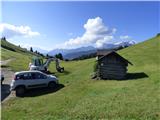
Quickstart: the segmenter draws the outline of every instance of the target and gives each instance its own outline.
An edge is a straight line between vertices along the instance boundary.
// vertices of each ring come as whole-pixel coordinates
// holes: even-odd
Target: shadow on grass
[[[125,81],[126,80],[134,80],[144,78],[150,77],[146,74],[147,73],[141,72],[137,73],[127,73]]]
[[[10,95],[10,85],[8,84],[2,84],[1,87],[1,101],[2,101]]]
[[[58,77],[68,75],[72,72],[70,72],[66,70],[65,69],[62,73],[56,72],[58,73],[54,76]]]
[[[148,78],[149,77],[146,73],[142,72],[138,72],[140,73],[127,73],[125,77],[126,78],[121,78],[115,77],[117,78],[112,78],[104,79],[96,78],[96,76],[93,76],[92,79],[101,80],[114,80],[121,81],[134,80],[139,80],[143,78]]]
[[[70,74],[70,72],[65,70],[64,69],[63,74],[66,75]]]
[[[70,74],[70,72],[66,70],[65,70],[61,73],[60,74],[66,75]],[[56,73],[60,73],[58,72],[53,72],[47,71],[46,74],[56,75],[57,77]]]
[[[38,88],[25,91],[27,92],[21,97],[34,97],[43,95],[56,92],[57,91],[63,88],[64,87],[66,87],[62,84],[58,84],[54,89],[44,88]]]

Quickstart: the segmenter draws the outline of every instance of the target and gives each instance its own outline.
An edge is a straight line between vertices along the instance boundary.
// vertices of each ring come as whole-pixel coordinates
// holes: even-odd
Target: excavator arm
[[[43,66],[44,66],[45,69],[48,69],[49,66],[52,61],[55,61],[56,69],[58,72],[63,72],[64,71],[64,67],[60,67],[59,63],[59,59],[55,58],[51,58],[47,59]]]

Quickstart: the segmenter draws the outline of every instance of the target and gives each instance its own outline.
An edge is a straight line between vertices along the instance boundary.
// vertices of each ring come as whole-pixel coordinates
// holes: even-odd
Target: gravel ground
[[[4,66],[6,65],[8,65],[6,64],[14,59],[7,59],[9,60],[1,61],[0,62],[2,67],[1,68],[1,74],[3,74],[5,79],[4,80],[1,86],[1,102],[3,102],[7,100],[11,97],[14,97],[14,94],[12,93],[10,93],[10,84],[12,79],[14,75],[14,73],[15,72],[11,71],[12,70]]]

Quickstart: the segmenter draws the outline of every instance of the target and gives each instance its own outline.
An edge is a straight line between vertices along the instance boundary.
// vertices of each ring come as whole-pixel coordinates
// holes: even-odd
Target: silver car
[[[16,95],[19,96],[23,95],[25,91],[25,90],[34,88],[45,87],[53,88],[58,84],[58,80],[55,76],[51,75],[48,75],[39,71],[22,71],[20,72],[16,72],[14,78],[11,83],[10,85],[10,89],[11,91],[14,90],[16,91]]]

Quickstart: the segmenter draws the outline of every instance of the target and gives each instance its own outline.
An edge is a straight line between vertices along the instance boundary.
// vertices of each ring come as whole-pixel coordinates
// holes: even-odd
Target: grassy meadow
[[[127,80],[123,80],[119,81],[115,80],[92,80],[90,75],[93,71],[93,67],[95,62],[95,58],[84,60],[79,61],[75,61],[61,62],[61,66],[65,68],[65,73],[57,73],[55,68],[55,64],[53,62],[50,66],[50,71],[55,73],[55,74],[59,79],[60,84],[64,86],[54,92],[50,92],[46,94],[37,95],[33,96],[29,96],[21,98],[16,97],[9,100],[2,104],[2,120],[13,120],[13,118],[16,120],[67,120],[96,120],[100,119],[107,120],[156,120],[160,119],[160,82],[159,75],[160,71],[159,66],[159,44],[160,36],[151,39],[142,43],[129,47],[118,52],[121,55],[133,63],[133,66],[128,65],[128,72],[130,73]],[[1,48],[2,60],[15,57],[15,60],[10,63],[6,66],[11,68],[15,71],[24,70],[28,70],[28,65],[30,61],[31,55],[27,53],[28,55],[17,52],[12,51]]]

